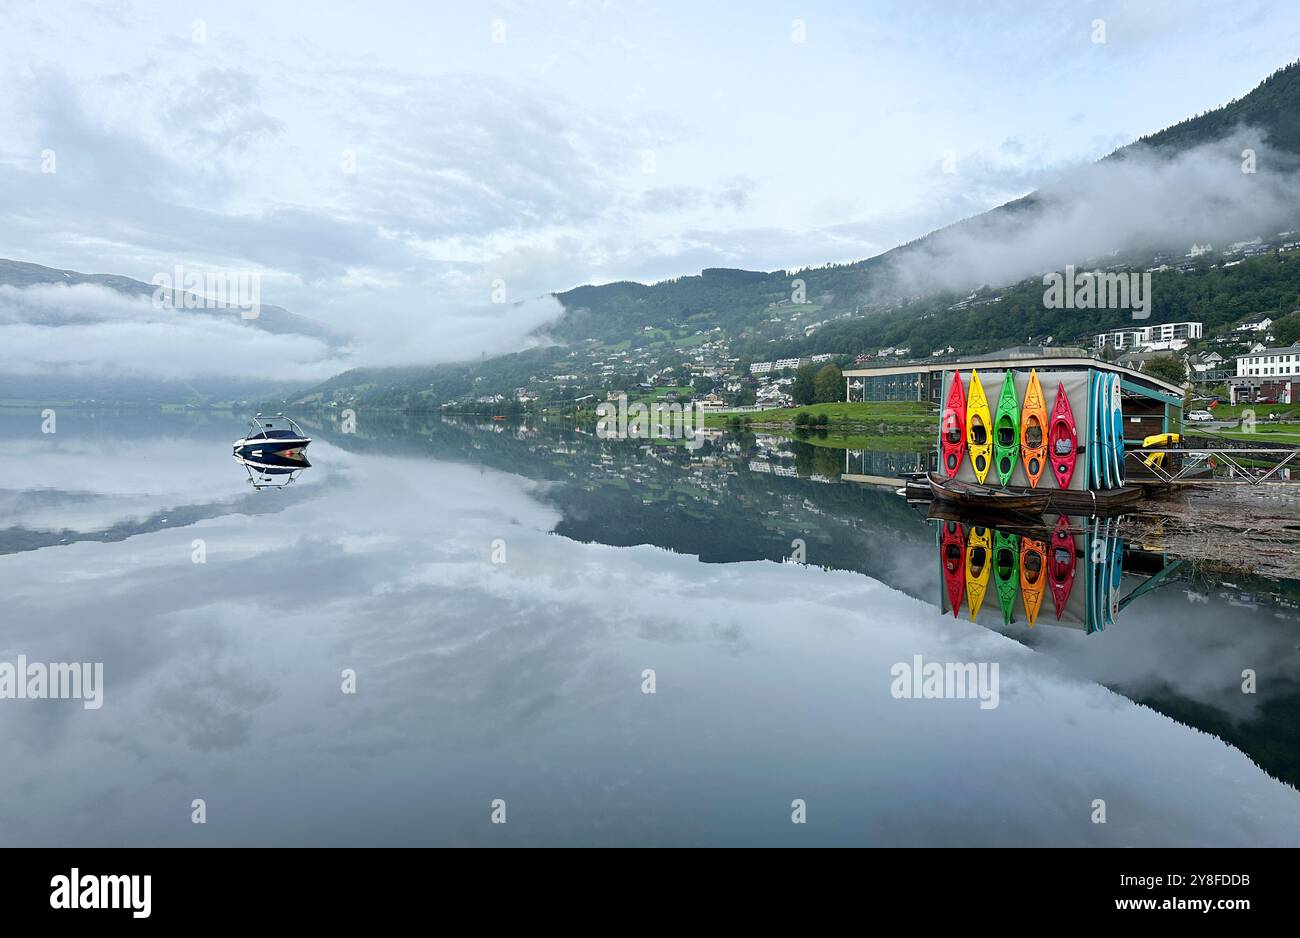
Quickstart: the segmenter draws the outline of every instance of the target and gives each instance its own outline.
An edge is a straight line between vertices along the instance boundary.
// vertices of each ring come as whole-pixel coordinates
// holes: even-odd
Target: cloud
[[[1145,147],[1135,147],[1114,158],[1070,172],[1038,192],[1031,205],[962,222],[934,234],[918,246],[902,248],[891,257],[884,292],[914,294],[940,289],[960,290],[983,284],[998,285],[1118,254],[1164,249],[1190,250],[1193,244],[1209,242],[1220,248],[1233,241],[1274,234],[1297,220],[1295,206],[1300,203],[1300,178],[1293,160],[1269,148],[1261,132],[1243,127],[1224,138],[1169,157]],[[1243,173],[1243,150],[1256,151],[1257,173]]]
[[[0,371],[10,375],[131,376],[170,380],[239,376],[283,380],[286,375],[325,378],[341,369],[325,342],[307,336],[270,334],[227,315],[214,316],[195,310],[177,311],[154,308],[149,298],[130,298],[109,289],[93,285],[41,286],[22,289],[0,285]]]

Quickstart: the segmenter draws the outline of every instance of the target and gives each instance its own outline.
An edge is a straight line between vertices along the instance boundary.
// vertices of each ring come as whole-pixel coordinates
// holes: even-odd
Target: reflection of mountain
[[[922,570],[930,534],[915,511],[890,491],[836,482],[844,467],[845,451],[795,441],[746,435],[707,443],[697,451],[633,440],[605,441],[544,424],[537,428],[387,417],[362,422],[356,434],[344,435],[327,426],[304,423],[311,433],[347,449],[423,455],[488,466],[552,484],[538,495],[564,513],[556,533],[579,540],[621,546],[648,544],[698,556],[703,562],[780,561],[792,555],[794,539],[805,541],[808,564],[865,573],[919,598],[930,599],[930,585]]]
[[[313,425],[312,433],[350,450],[425,456],[487,466],[549,483],[536,495],[562,511],[556,534],[616,546],[647,544],[696,555],[704,562],[778,561],[790,555],[793,538],[805,539],[810,564],[860,572],[936,605],[943,589],[936,535],[931,524],[891,491],[851,483],[825,484],[811,450],[825,450],[842,466],[846,453],[787,440],[728,437],[695,453],[629,441],[607,442],[545,425],[535,429],[482,423],[366,421],[354,436]],[[1294,608],[1278,605],[1300,597],[1300,583],[1242,579],[1257,593],[1251,605],[1205,580],[1188,564],[1175,569],[1165,556],[1131,544],[1126,555],[1104,550],[1108,583],[1119,563],[1125,576],[1107,599],[1126,603],[1099,634],[1087,634],[1087,576],[1081,571],[1066,628],[1044,627],[1054,620],[1052,597],[1045,598],[1036,629],[1027,628],[1022,611],[1012,625],[1004,625],[993,585],[980,624],[1053,656],[1067,670],[1239,747],[1268,772],[1293,783],[1300,782],[1297,735],[1300,718],[1300,635]],[[1258,696],[1240,693],[1240,670],[1249,665],[1261,674]],[[1079,522],[1080,571],[1087,560],[1085,526]],[[1113,530],[1100,541],[1113,549],[1118,542]]]

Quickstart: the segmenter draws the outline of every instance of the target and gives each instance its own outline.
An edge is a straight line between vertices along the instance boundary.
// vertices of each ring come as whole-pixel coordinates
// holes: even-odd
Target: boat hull
[[[947,588],[948,596],[954,618],[958,618],[965,590],[965,568],[966,544],[963,526],[956,522],[947,522],[942,525],[941,550],[941,562],[943,577]]]
[[[967,539],[965,573],[967,601],[971,621],[975,621],[987,590],[990,575],[992,539],[989,528],[973,526]]]
[[[1014,620],[1015,599],[1019,591],[1019,565],[1020,537],[995,530],[993,537],[993,575],[1003,617],[1004,624],[1011,624]]]
[[[1042,541],[1022,537],[1020,544],[1019,571],[1021,599],[1024,604],[1028,626],[1034,627],[1040,610],[1044,595],[1046,572],[1046,546]]]
[[[964,482],[942,478],[932,473],[929,477],[932,497],[977,511],[1008,512],[1014,511],[1040,515],[1047,509],[1050,497],[1047,493],[1018,494],[1003,492]]]
[[[1072,409],[1063,383],[1059,383],[1051,421],[1051,428],[1049,432],[1049,449],[1051,457],[1053,475],[1060,489],[1068,489],[1074,473],[1078,454],[1078,436]]]
[[[944,471],[949,478],[955,478],[965,457],[967,443],[966,434],[966,414],[967,410],[966,397],[960,373],[955,372],[941,424],[941,448]]]
[[[1067,516],[1061,514],[1052,533],[1047,569],[1050,586],[1053,595],[1056,617],[1058,621],[1062,618],[1074,585],[1077,564],[1075,539]]]
[[[987,398],[977,372],[972,370],[969,391],[967,395],[966,425],[967,445],[973,470],[977,479],[980,483],[984,482],[990,470],[992,453],[992,421]]]
[[[1043,392],[1036,370],[1031,371],[1021,415],[1020,436],[1020,457],[1031,487],[1037,487],[1047,464],[1048,438],[1048,420]]]
[[[1004,375],[1004,379],[999,398],[994,427],[994,460],[999,481],[1004,486],[1010,484],[1020,455],[1020,432],[1019,419],[1020,409],[1014,381],[1014,372],[1007,370]]]

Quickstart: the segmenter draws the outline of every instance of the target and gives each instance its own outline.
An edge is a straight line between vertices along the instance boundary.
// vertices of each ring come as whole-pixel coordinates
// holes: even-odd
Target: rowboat
[[[983,483],[989,471],[992,445],[990,434],[992,423],[988,402],[977,372],[972,371],[969,393],[967,397],[966,420],[966,428],[967,440],[972,466],[978,482]]]
[[[950,521],[943,524],[941,542],[941,559],[942,569],[954,618],[958,617],[965,588],[965,557],[966,551],[964,529],[960,523]]]
[[[941,446],[945,473],[950,478],[955,478],[964,458],[967,444],[966,437],[967,404],[960,372],[955,372],[941,423]]]
[[[1047,461],[1048,433],[1047,415],[1043,393],[1036,370],[1032,368],[1023,405],[1020,430],[1020,455],[1031,487],[1037,487]]]
[[[1008,369],[1004,374],[1004,379],[999,398],[994,425],[994,459],[999,480],[1003,486],[1010,484],[1019,456],[1020,437],[1019,418],[1020,408],[1015,386],[1014,372]]]
[[[971,621],[975,621],[988,587],[991,544],[991,537],[989,528],[973,526],[967,541],[965,570],[967,600]]]
[[[1043,600],[1046,559],[1046,548],[1044,542],[1028,538],[1022,538],[1020,544],[1019,570],[1021,595],[1029,626],[1034,627]]]
[[[995,530],[993,536],[993,575],[1005,624],[1011,624],[1014,617],[1015,600],[1019,590],[1018,569],[1019,545],[1020,537]]]
[[[1068,489],[1074,472],[1078,451],[1077,433],[1073,413],[1063,383],[1059,383],[1052,415],[1048,438],[1054,476],[1060,489]]]
[[[970,510],[999,512],[1016,511],[1025,512],[1037,516],[1042,514],[1046,509],[1051,497],[1048,493],[1031,493],[1021,494],[999,491],[954,479],[946,479],[935,473],[930,473],[928,477],[933,498],[951,502]]]
[[[1074,537],[1068,517],[1061,514],[1052,533],[1050,553],[1048,559],[1048,575],[1054,601],[1057,621],[1061,619],[1073,587],[1076,570],[1076,553]]]

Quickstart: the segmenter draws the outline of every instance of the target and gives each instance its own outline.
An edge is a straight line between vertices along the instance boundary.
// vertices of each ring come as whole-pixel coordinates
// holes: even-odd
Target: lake
[[[887,488],[854,481],[912,468],[925,454],[846,452],[805,440],[717,432],[698,450],[637,440],[603,441],[559,423],[511,424],[360,414],[354,434],[309,418],[311,467],[282,489],[255,490],[229,450],[244,424],[228,415],[58,411],[56,433],[43,433],[40,411],[0,410],[0,582],[6,602],[0,661],[102,663],[101,707],[76,699],[0,699],[0,845],[1298,845],[1300,840],[1300,557],[1292,574],[1179,556],[1160,544],[1158,518],[1138,540],[1115,522],[1116,582],[1104,620],[1067,611],[1058,624],[1048,596],[1033,629],[1019,612],[1005,625],[991,588],[978,622],[947,612],[937,522]],[[983,681],[962,696],[921,692],[927,666],[969,666]]]

